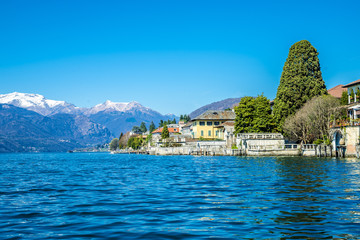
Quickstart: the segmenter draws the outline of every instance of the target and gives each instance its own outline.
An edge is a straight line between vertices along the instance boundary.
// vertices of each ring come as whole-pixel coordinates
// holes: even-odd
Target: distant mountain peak
[[[45,115],[49,115],[59,113],[69,113],[77,109],[75,106],[64,101],[51,100],[47,99],[42,95],[38,94],[24,93],[15,92],[7,94],[0,94],[0,103],[5,104],[10,104],[19,107],[34,111],[40,114]]]

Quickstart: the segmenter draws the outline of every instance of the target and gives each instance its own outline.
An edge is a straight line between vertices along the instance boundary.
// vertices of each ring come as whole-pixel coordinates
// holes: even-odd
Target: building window
[[[208,136],[211,136],[211,130],[208,131]]]
[[[201,136],[204,136],[204,133],[202,129],[201,132]]]
[[[207,124],[207,126],[212,126],[212,122],[210,121],[208,121]]]
[[[197,122],[195,122],[194,121],[193,126],[196,126],[197,124]]]
[[[175,128],[174,131],[177,131]]]
[[[205,122],[204,121],[200,121],[199,124],[201,126],[205,126]]]
[[[214,122],[214,124],[215,126],[220,125],[220,122],[216,121],[218,122]]]
[[[218,136],[218,131],[219,133],[218,129],[215,133],[216,133],[216,136]]]

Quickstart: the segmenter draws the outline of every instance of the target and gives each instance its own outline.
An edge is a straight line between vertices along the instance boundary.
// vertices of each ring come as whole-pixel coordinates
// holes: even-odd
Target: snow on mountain
[[[143,112],[147,112],[151,109],[145,107],[139,103],[135,101],[129,102],[113,102],[109,100],[107,100],[107,101],[101,104],[99,104],[85,111],[86,114],[91,115],[96,114],[100,112],[107,112],[105,113],[114,112],[127,112],[135,109]]]
[[[33,94],[13,92],[8,94],[0,94],[0,104],[10,104],[19,107],[34,111],[42,115],[52,115],[58,113],[72,113],[79,112],[80,108],[76,107],[72,104],[66,103],[68,102],[62,101],[50,100],[39,94]]]
[[[150,108],[146,107],[135,101],[129,102],[113,102],[108,100],[103,103],[90,108],[80,108],[68,103],[64,101],[58,101],[46,99],[44,96],[37,94],[32,94],[13,92],[15,93],[4,94],[0,95],[0,104],[7,104],[35,112],[47,117],[63,119],[62,120],[65,125],[67,121],[65,118],[80,117],[87,119],[91,122],[99,124],[109,129],[112,135],[117,136],[122,132],[126,132],[132,129],[133,126],[139,126],[143,121],[148,127],[152,121],[156,124],[158,124],[160,120],[178,119],[178,117],[172,114],[168,114],[164,115]],[[69,114],[73,116],[58,116],[58,113],[63,113],[60,115]]]

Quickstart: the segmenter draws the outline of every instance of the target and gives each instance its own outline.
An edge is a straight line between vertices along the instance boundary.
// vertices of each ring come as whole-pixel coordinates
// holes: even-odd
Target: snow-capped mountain
[[[39,94],[33,94],[13,92],[8,94],[0,94],[0,104],[10,104],[22,108],[33,111],[45,116],[60,113],[76,113],[80,111],[80,108],[76,107],[72,104],[62,101],[50,100]]]
[[[80,108],[64,101],[60,101],[50,100],[39,94],[31,94],[14,92],[7,94],[0,94],[0,152],[5,151],[28,151],[22,147],[37,145],[34,149],[41,151],[58,151],[71,148],[106,142],[112,137],[117,137],[121,132],[125,133],[131,130],[133,126],[140,126],[141,122],[145,122],[148,128],[152,120],[157,126],[160,120],[179,119],[175,115],[169,114],[165,115],[146,107],[135,101],[129,102],[114,102],[108,101],[90,108]],[[26,136],[26,143],[18,137],[24,132],[30,133]],[[56,143],[58,137],[62,140],[71,142],[71,144]],[[22,131],[27,128],[30,131]]]
[[[99,104],[85,111],[85,113],[89,115],[94,114],[96,114],[100,112],[108,112],[106,113],[113,112],[126,112],[131,110],[134,109],[140,110],[145,112],[150,110],[149,108],[145,107],[139,103],[135,101],[129,102],[113,102],[109,100],[107,100],[107,101],[101,104]]]
[[[126,103],[113,102],[109,101],[109,100],[102,104],[99,104],[91,108],[84,112],[92,121],[99,123],[105,126],[117,137],[122,131],[124,133],[131,130],[133,126],[139,126],[143,121],[148,127],[152,120],[156,125],[162,120],[175,119],[179,118],[172,114],[163,115],[160,113],[142,105],[135,101],[130,102]]]

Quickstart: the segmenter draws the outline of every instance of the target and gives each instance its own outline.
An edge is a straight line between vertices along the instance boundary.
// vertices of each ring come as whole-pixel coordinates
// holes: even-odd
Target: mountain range
[[[229,98],[227,99],[211,103],[199,108],[195,110],[189,114],[190,118],[194,118],[200,115],[208,110],[224,110],[228,108],[232,108],[236,105],[238,105],[241,99],[242,98]]]
[[[108,101],[90,108],[81,108],[64,101],[60,101],[50,100],[39,94],[31,94],[14,92],[14,93],[0,95],[0,152],[20,152],[43,151],[64,151],[108,142],[114,137],[118,137],[122,131],[124,133],[130,130],[135,125],[139,126],[144,121],[148,127],[152,120],[156,125],[160,120],[177,119],[179,118],[173,114],[163,115],[158,112],[144,106],[137,102],[119,103]]]

